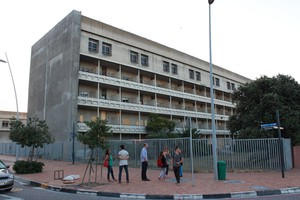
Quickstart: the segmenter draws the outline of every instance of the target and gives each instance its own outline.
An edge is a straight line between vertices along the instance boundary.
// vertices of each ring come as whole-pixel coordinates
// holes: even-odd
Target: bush
[[[26,161],[20,160],[22,161],[16,161],[13,167],[13,170],[18,174],[26,174],[37,173],[41,173],[43,171],[44,163],[35,161]]]

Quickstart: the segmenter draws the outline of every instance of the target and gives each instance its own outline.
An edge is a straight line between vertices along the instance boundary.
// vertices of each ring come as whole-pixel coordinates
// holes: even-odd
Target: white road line
[[[0,193],[0,197],[1,197],[7,198],[4,200],[25,200],[23,198],[19,198],[5,195],[1,195]],[[1,199],[2,199],[3,198],[1,198]]]

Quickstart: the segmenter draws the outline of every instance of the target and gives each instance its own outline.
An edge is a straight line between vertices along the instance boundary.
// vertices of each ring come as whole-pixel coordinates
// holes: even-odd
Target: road
[[[52,199],[59,200],[83,200],[81,199],[88,200],[120,200],[120,198],[106,197],[93,196],[89,195],[73,194],[62,192],[53,191],[37,187],[33,187],[17,180],[15,180],[15,186],[11,192],[6,192],[0,193],[0,199],[3,200],[54,200]],[[300,198],[300,193],[296,194],[282,195],[276,195],[260,197],[250,198],[243,198],[240,200],[299,200]],[[230,200],[228,199],[220,199],[223,200]],[[221,200],[219,199],[214,199],[217,200]]]
[[[54,200],[52,199],[59,200],[83,200],[81,199],[88,200],[108,200],[106,199],[113,200],[120,200],[120,198],[112,198],[95,196],[87,195],[73,194],[61,192],[58,192],[45,189],[31,186],[16,180],[15,179],[15,184],[13,190],[10,192],[6,192],[0,193],[0,199],[3,200]]]

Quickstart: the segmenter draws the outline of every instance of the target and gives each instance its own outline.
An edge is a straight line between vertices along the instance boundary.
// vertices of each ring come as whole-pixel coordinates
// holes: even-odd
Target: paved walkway
[[[214,180],[214,173],[208,173],[194,174],[194,180],[190,173],[184,171],[180,186],[176,186],[173,171],[169,172],[168,179],[162,181],[158,179],[159,170],[147,170],[148,178],[152,181],[141,181],[141,170],[138,168],[129,168],[130,183],[126,183],[124,170],[121,185],[118,181],[112,182],[108,182],[106,177],[107,169],[103,168],[101,174],[101,166],[96,167],[93,165],[94,172],[91,173],[90,184],[88,184],[89,180],[89,170],[86,163],[75,163],[74,165],[70,162],[46,160],[37,160],[45,164],[44,172],[35,174],[15,174],[16,178],[24,181],[28,181],[31,185],[59,191],[74,193],[93,193],[99,196],[108,196],[119,197],[123,199],[130,198],[142,198],[151,199],[155,198],[168,199],[198,199],[221,198],[233,198],[250,197],[277,194],[300,192],[300,169],[294,169],[285,172],[285,178],[282,178],[281,171],[226,173],[226,180]],[[57,170],[63,170],[65,177],[69,175],[78,175],[81,177],[71,184],[64,184],[62,180],[55,180],[54,173]],[[11,170],[16,157],[0,155],[0,159],[11,166]],[[118,176],[118,167],[114,167],[114,172],[116,179]],[[85,179],[83,178],[86,171]]]

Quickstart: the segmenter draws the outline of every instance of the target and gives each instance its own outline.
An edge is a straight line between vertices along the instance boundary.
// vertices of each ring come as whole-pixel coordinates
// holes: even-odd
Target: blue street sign
[[[268,124],[262,124],[261,127],[263,129],[272,129],[278,124],[274,123],[270,123]]]
[[[278,124],[274,123],[269,123],[271,124],[263,124],[259,126],[261,127],[265,127],[276,126]]]

